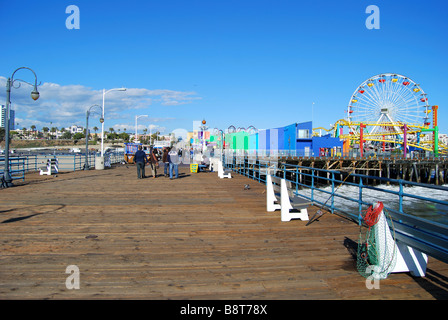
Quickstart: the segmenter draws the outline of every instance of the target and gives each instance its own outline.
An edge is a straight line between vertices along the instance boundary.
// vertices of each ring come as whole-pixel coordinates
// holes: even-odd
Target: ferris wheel
[[[356,127],[361,123],[369,125],[368,133],[371,135],[390,135],[402,133],[402,126],[405,124],[411,127],[420,128],[427,128],[430,124],[430,119],[429,115],[431,108],[428,103],[428,99],[426,94],[419,85],[409,78],[403,75],[388,73],[384,73],[372,77],[365,81],[355,90],[350,99],[347,109],[347,120],[352,131],[357,131]]]

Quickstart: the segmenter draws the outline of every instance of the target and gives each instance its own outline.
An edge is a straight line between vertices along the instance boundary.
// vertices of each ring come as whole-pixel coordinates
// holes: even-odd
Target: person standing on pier
[[[153,178],[156,178],[157,172],[158,163],[158,159],[155,153],[154,147],[152,146],[151,145],[149,156],[149,160],[151,168]]]
[[[146,154],[142,149],[142,147],[140,144],[138,147],[138,151],[135,153],[134,158],[134,162],[136,163],[137,169],[137,175],[138,179],[146,178],[145,177],[145,163],[149,161],[148,160]]]
[[[169,150],[168,148],[164,148],[163,150],[162,161],[164,164],[164,176],[167,177],[168,177],[169,163],[168,158],[168,154]]]
[[[168,154],[169,167],[169,171],[170,179],[173,179],[173,170],[175,173],[175,178],[178,178],[178,168],[179,160],[178,153],[175,147],[174,146]]]

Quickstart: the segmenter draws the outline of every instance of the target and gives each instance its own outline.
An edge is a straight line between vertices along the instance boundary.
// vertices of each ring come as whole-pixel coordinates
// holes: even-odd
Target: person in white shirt
[[[179,160],[178,153],[175,147],[174,147],[169,151],[168,155],[169,165],[169,171],[170,179],[173,179],[173,171],[175,171],[175,178],[178,178],[178,168]]]

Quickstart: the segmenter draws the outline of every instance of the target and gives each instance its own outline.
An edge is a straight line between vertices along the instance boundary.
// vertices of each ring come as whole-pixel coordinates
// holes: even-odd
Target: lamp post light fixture
[[[84,170],[89,170],[88,153],[88,140],[89,134],[88,119],[90,115],[91,111],[94,107],[98,107],[101,108],[101,106],[97,104],[93,105],[86,111],[86,144],[85,159]],[[104,121],[101,117],[100,121],[104,122]]]
[[[140,116],[135,116],[135,137],[134,139],[135,143],[138,143],[138,139],[137,126],[137,119],[141,117],[148,117],[148,115],[138,115]]]
[[[107,90],[103,89],[103,93],[102,112],[102,116],[100,120],[102,128],[101,141],[101,157],[105,156],[104,155],[104,116],[105,100],[105,96],[108,92],[115,91],[126,91],[126,88],[113,88],[115,89],[110,89],[106,91]],[[102,118],[102,122],[101,120]]]
[[[37,89],[38,84],[37,83],[37,76],[35,72],[31,69],[27,67],[19,67],[12,73],[11,77],[7,79],[6,88],[6,103],[5,126],[5,150],[4,169],[4,173],[3,173],[5,181],[6,187],[10,187],[13,186],[12,179],[10,174],[9,165],[9,133],[10,125],[9,127],[10,118],[9,120],[10,106],[10,99],[11,87],[14,87],[14,82],[18,81],[18,89],[20,86],[20,82],[23,82],[33,86],[33,89],[31,93],[31,97],[35,102],[39,97],[40,95]],[[33,73],[35,78],[34,85],[23,80],[19,79],[14,79],[15,73],[21,69],[25,69],[29,70]]]

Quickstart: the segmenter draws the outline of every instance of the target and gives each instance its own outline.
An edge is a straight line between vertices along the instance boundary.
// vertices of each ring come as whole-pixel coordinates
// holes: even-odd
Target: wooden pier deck
[[[288,300],[309,299],[448,299],[448,265],[430,257],[426,277],[416,278],[407,273],[391,274],[388,279],[380,281],[380,289],[367,289],[365,279],[356,271],[354,255],[359,235],[357,224],[335,215],[327,214],[308,226],[302,221],[280,222],[280,212],[266,213],[265,186],[238,174],[232,179],[218,179],[216,173],[189,173],[186,167],[180,167],[181,178],[172,180],[162,177],[137,180],[135,166],[120,165],[106,170],[96,170],[61,173],[56,176],[40,176],[36,173],[28,174],[24,183],[16,182],[14,187],[0,190],[0,299],[256,299]],[[67,290],[65,282],[67,278],[66,267],[75,264],[80,271],[80,289]],[[310,217],[316,211],[316,207],[310,207]],[[250,190],[244,190],[245,183],[250,185]]]

